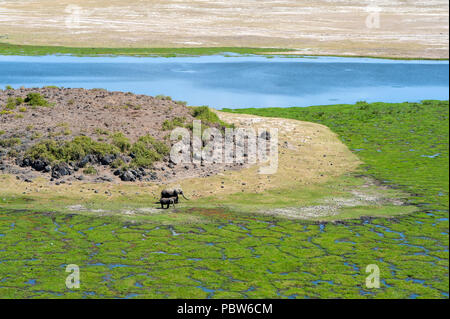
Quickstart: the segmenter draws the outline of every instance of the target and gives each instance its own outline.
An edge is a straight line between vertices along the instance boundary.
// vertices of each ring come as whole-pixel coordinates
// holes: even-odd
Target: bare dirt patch
[[[169,0],[130,1],[116,0],[65,0],[61,1],[41,0],[28,1],[4,0],[0,3],[0,41],[18,44],[53,45],[88,47],[211,47],[234,46],[288,48],[298,49],[298,54],[351,55],[403,57],[448,58],[448,31],[449,11],[448,2],[444,0],[422,1],[379,1],[324,0],[302,1],[290,0],[272,1],[238,0],[191,1]],[[379,27],[367,27],[366,20],[369,14],[378,12],[380,19]]]

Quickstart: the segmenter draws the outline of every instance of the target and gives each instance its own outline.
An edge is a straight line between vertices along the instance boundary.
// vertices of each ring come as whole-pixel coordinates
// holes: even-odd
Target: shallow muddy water
[[[349,103],[353,103],[364,100],[368,102],[412,102],[428,99],[448,100],[449,66],[448,61],[409,61],[356,58],[323,57],[301,58],[242,56],[237,57],[213,56],[165,58],[42,56],[38,57],[18,56],[0,56],[0,87],[10,85],[16,88],[21,86],[34,87],[53,85],[71,88],[98,88],[152,95],[164,94],[178,100],[186,101],[190,105],[208,105],[215,108],[272,107],[304,106]]]

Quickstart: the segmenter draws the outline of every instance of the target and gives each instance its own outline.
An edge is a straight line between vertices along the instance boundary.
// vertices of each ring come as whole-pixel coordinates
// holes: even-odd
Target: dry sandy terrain
[[[175,47],[220,46],[294,48],[303,54],[352,55],[404,57],[448,58],[449,53],[448,46],[449,5],[447,0],[369,0],[361,1],[339,0],[221,0],[64,0],[56,2],[52,0],[0,0],[0,41],[21,44],[117,47]]]

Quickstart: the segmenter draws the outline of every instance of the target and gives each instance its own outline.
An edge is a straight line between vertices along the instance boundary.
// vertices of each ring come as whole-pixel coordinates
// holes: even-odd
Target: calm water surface
[[[305,58],[227,57],[219,56],[165,58],[99,57],[44,56],[40,57],[14,56],[0,56],[0,88],[9,85],[16,87],[39,87],[49,85],[54,85],[72,88],[98,88],[152,95],[165,94],[177,100],[187,101],[189,105],[208,105],[215,108],[272,107],[305,106],[327,104],[352,103],[363,100],[370,102],[390,102],[419,101],[425,99],[449,99],[449,61],[403,61],[372,59],[327,57]]]

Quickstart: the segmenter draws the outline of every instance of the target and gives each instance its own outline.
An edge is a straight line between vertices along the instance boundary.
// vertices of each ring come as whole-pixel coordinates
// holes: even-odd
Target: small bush
[[[116,147],[107,143],[103,143],[95,141],[88,137],[84,136],[77,136],[72,141],[56,143],[58,142],[51,140],[43,141],[35,145],[27,152],[27,156],[35,159],[44,158],[52,162],[57,161],[62,161],[66,162],[79,160],[88,155],[98,155],[102,156],[108,154],[117,154],[121,151]]]
[[[27,108],[25,107],[20,107],[19,110],[21,112],[26,112],[27,110]]]
[[[101,128],[96,128],[95,131],[96,134],[99,135],[109,135],[110,133],[109,131]]]
[[[111,168],[118,169],[116,168],[122,167],[126,164],[125,163],[122,159],[118,158],[116,159],[110,164]]]
[[[6,132],[4,130],[0,130],[0,136],[5,134]]]
[[[40,94],[35,92],[31,93],[29,93],[25,99],[24,102],[30,105],[31,106],[42,106],[46,107],[50,106],[49,102]]]
[[[151,167],[154,162],[162,159],[162,157],[168,154],[170,150],[168,146],[163,143],[156,140],[152,137],[150,135],[146,135],[139,138],[137,142],[133,144],[130,150],[133,158],[132,165],[139,167]]]
[[[98,172],[93,166],[89,166],[87,167],[83,170],[83,172],[84,174],[89,175],[97,175],[98,173]]]
[[[223,127],[233,127],[233,125],[231,125],[220,120],[217,114],[210,109],[209,107],[205,106],[200,106],[198,107],[192,107],[192,115],[199,120],[200,120],[208,125],[217,124],[221,125]]]
[[[155,98],[163,100],[172,101],[172,98],[169,96],[161,95],[157,95]]]
[[[182,117],[175,117],[174,119],[170,120],[165,120],[162,125],[162,129],[166,131],[168,130],[172,130],[176,127],[183,127],[185,126],[184,121],[185,123],[186,118]]]
[[[13,147],[13,146],[21,144],[21,142],[20,138],[7,138],[9,139],[4,139],[0,140],[0,146],[3,147]]]
[[[31,140],[35,140],[40,138],[43,136],[41,135],[43,134],[39,133],[35,132],[37,133],[33,133],[31,137]]]
[[[11,110],[15,109],[17,105],[15,99],[11,97],[9,97],[6,104],[5,109],[10,110]]]
[[[126,152],[130,150],[131,146],[129,139],[120,132],[116,132],[118,133],[115,133],[111,136],[112,140],[112,144],[117,147],[122,151],[120,152]]]
[[[16,158],[19,156],[19,152],[17,150],[13,149],[12,149],[10,150],[9,151],[7,155],[9,156],[7,157]]]
[[[9,85],[7,85],[6,88],[6,90],[13,90],[13,87]]]

